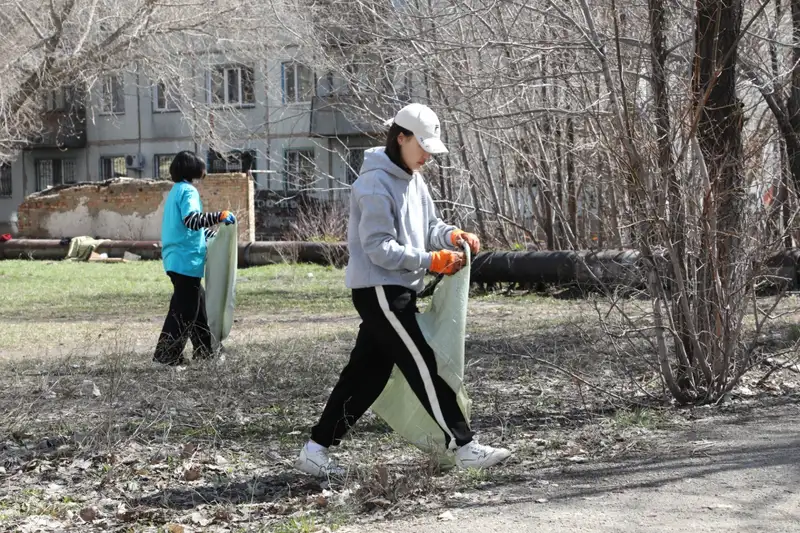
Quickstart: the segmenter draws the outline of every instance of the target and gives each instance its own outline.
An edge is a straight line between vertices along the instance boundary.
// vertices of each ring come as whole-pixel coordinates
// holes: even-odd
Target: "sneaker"
[[[495,448],[480,444],[476,441],[472,441],[467,444],[457,449],[455,455],[456,465],[461,468],[485,469],[494,466],[510,457],[511,453],[508,449],[502,448]]]
[[[346,471],[329,457],[329,452],[327,448],[321,447],[317,450],[313,451],[309,450],[308,445],[304,445],[299,456],[294,464],[295,468],[305,473],[313,476],[322,478],[333,477],[343,477]]]

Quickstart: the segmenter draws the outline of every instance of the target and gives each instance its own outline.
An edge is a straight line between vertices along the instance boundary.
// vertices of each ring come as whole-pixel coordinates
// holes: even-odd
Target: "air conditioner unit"
[[[128,155],[125,157],[126,167],[132,169],[137,170],[141,170],[145,167],[146,163],[145,156],[140,153],[136,155]]]

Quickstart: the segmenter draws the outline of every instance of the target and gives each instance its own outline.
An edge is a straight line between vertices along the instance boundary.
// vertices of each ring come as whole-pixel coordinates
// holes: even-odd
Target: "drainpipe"
[[[268,68],[264,74],[265,91],[264,89],[265,105],[265,117],[266,139],[266,162],[267,190],[271,189],[271,155],[271,132],[270,113],[269,82],[267,76]]]
[[[142,152],[142,126],[141,103],[141,68],[139,63],[137,61],[136,71],[136,94],[137,124],[138,130],[137,134],[138,140],[138,145],[137,158]],[[137,170],[139,178],[143,178],[144,168]]]

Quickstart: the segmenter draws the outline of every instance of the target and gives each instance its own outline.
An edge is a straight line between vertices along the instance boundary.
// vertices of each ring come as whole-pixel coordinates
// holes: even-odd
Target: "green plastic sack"
[[[434,291],[430,305],[424,312],[417,314],[417,320],[424,337],[435,353],[438,373],[457,394],[458,403],[466,420],[470,421],[471,403],[464,385],[464,359],[467,310],[470,280],[470,250],[465,246],[467,264],[457,274],[443,278]],[[447,454],[444,433],[414,394],[400,370],[395,365],[388,383],[379,397],[372,406],[372,411],[385,420],[390,427],[421,450],[438,456],[443,467],[453,460],[451,454]]]
[[[238,235],[237,224],[221,226],[216,235],[208,240],[205,274],[206,306],[209,328],[212,335],[213,349],[217,350],[221,342],[228,337],[233,323],[233,314],[235,299],[235,289],[238,259]]]

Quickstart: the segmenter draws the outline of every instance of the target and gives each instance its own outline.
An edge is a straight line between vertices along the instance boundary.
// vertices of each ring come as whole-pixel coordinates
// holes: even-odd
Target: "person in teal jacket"
[[[173,366],[185,364],[183,353],[187,340],[191,339],[194,359],[210,358],[213,354],[211,337],[206,313],[205,294],[201,281],[204,274],[206,258],[206,242],[213,234],[212,228],[221,223],[228,225],[236,222],[235,216],[229,211],[204,213],[199,193],[192,182],[206,177],[206,163],[191,151],[181,151],[172,161],[169,171],[174,184],[165,202],[161,236],[163,266],[173,285],[174,290],[167,315],[152,359],[160,363]]]

